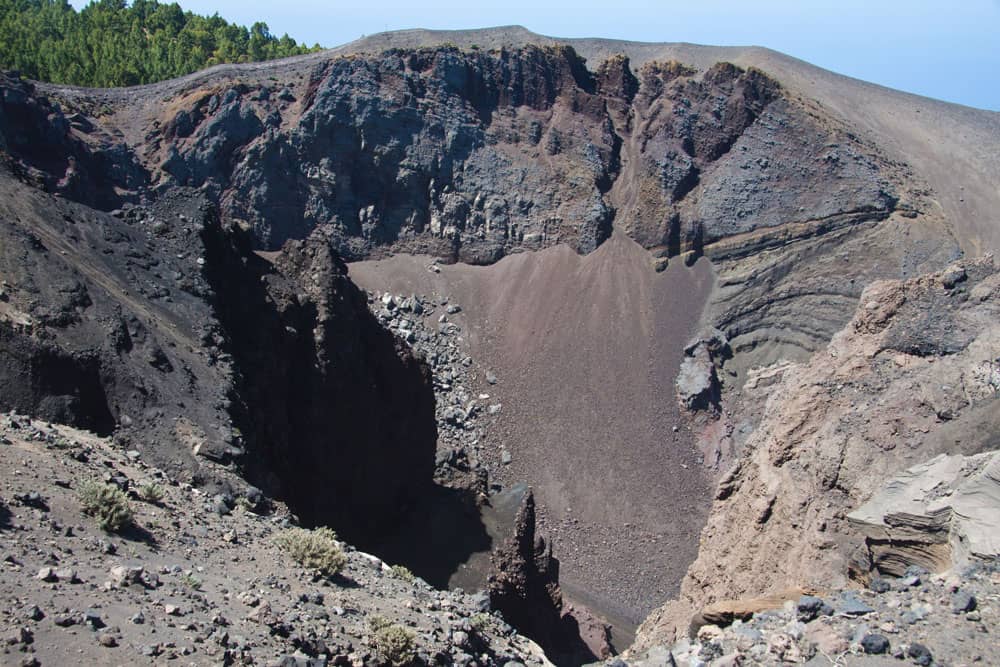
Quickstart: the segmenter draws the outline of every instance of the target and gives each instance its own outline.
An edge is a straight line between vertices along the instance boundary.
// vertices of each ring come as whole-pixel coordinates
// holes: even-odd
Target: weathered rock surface
[[[881,573],[900,577],[913,565],[936,571],[965,566],[971,561],[991,561],[1000,559],[1000,454],[994,451],[967,457],[942,454],[922,464],[909,468],[894,477],[864,505],[847,515],[848,521],[864,536],[871,568]],[[994,386],[1000,387],[1000,376],[992,379]],[[1000,365],[994,372],[1000,373]]]
[[[863,293],[860,307],[849,325],[806,363],[782,366],[781,381],[766,388],[769,397],[759,426],[749,436],[742,453],[718,485],[715,503],[701,538],[699,555],[684,580],[680,600],[651,615],[640,632],[640,645],[647,645],[686,627],[694,611],[713,601],[758,595],[793,586],[844,587],[854,563],[867,557],[864,536],[846,515],[878,493],[886,476],[943,453],[970,455],[997,448],[999,396],[995,373],[1000,355],[1000,275],[990,258],[958,264],[944,271],[910,280],[876,282]]]
[[[1000,581],[996,567],[981,564],[944,575],[931,575],[918,569],[905,578],[893,580],[880,591],[825,591],[820,597],[796,594],[734,603],[733,607],[744,613],[694,628],[689,637],[630,654],[626,661],[604,663],[643,667],[657,665],[754,665],[804,664],[888,665],[975,664],[989,661],[997,633],[994,623],[996,608],[978,613],[973,609],[954,610],[950,602],[957,596],[997,599]]]
[[[502,613],[503,617],[539,643],[554,662],[561,665],[583,664],[601,656],[609,647],[598,647],[596,651],[582,640],[578,620],[569,614],[564,614],[562,595],[559,585],[559,565],[545,539],[536,533],[534,499],[530,491],[525,497],[517,514],[511,536],[493,551],[493,571],[487,588],[492,607]]]
[[[354,541],[368,546],[428,489],[432,481],[436,433],[430,371],[368,313],[366,296],[347,278],[346,268],[321,235],[291,243],[267,261],[251,252],[249,237],[210,218],[205,227],[206,276],[214,291],[213,305],[236,373],[232,410],[234,421],[247,436],[253,455],[245,461],[248,475],[278,492],[308,524],[329,523]]]
[[[115,111],[87,121],[124,141],[93,147],[94,155],[121,154],[142,164],[149,182],[122,184],[131,197],[148,190],[150,197],[177,186],[199,187],[219,203],[223,217],[247,222],[260,248],[277,249],[289,238],[303,239],[317,226],[325,226],[338,252],[350,260],[402,249],[476,263],[490,263],[511,252],[566,243],[586,254],[608,238],[614,225],[663,258],[689,253],[745,254],[805,235],[814,235],[888,217],[902,196],[898,174],[902,170],[813,105],[788,95],[764,72],[721,62],[700,70],[673,61],[647,62],[635,71],[626,56],[613,57],[590,71],[571,46],[526,46],[488,51],[442,47],[299,61],[289,95],[276,94],[274,82],[250,70],[193,87],[160,84],[129,100],[99,91],[52,90],[66,107],[80,115],[109,104]],[[21,163],[36,158],[27,150],[14,154]],[[22,97],[35,91],[19,83]]]
[[[285,504],[274,498],[261,498],[259,514],[242,501],[224,515],[213,510],[211,495],[127,453],[108,438],[6,412],[0,418],[0,520],[0,638],[0,664],[216,664],[375,665],[390,662],[378,650],[374,627],[387,622],[410,631],[415,664],[461,664],[474,658],[479,665],[551,665],[537,645],[515,631],[491,609],[482,595],[436,590],[412,575],[341,542],[347,564],[337,577],[323,577],[297,563],[273,538],[295,521]],[[120,533],[105,533],[82,511],[77,492],[84,481],[110,476],[126,486],[135,526]],[[46,497],[48,509],[9,501],[34,491]],[[143,489],[154,483],[161,493],[155,502],[144,499]]]
[[[163,196],[154,207],[133,207],[119,218],[45,194],[5,177],[0,178],[0,261],[5,297],[0,303],[0,405],[109,435],[181,477],[239,492],[247,483],[203,471],[205,461],[231,462],[255,484],[286,498],[305,521],[331,522],[357,542],[371,539],[369,513],[391,523],[399,510],[431,483],[435,447],[434,400],[428,371],[368,313],[364,295],[346,279],[346,269],[322,240],[296,242],[268,261],[252,253],[248,236],[235,226],[221,223],[201,196],[179,192]]]

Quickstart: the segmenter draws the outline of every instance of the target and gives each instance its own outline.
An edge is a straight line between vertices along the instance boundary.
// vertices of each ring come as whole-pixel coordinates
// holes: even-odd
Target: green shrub
[[[158,504],[161,502],[165,495],[163,487],[157,483],[153,482],[142,484],[138,489],[138,495],[142,500],[151,504]]]
[[[336,534],[329,528],[322,527],[314,530],[310,530],[299,528],[292,528],[281,531],[274,539],[277,545],[296,561],[308,569],[315,570],[328,577],[338,574],[347,563],[347,559],[337,542]]]
[[[383,616],[369,616],[368,623],[373,634],[371,642],[374,649],[380,658],[387,664],[397,667],[409,664],[416,656],[415,635],[412,631],[392,623]]]
[[[406,567],[402,565],[391,565],[391,571],[394,576],[406,582],[410,583],[414,582],[415,578],[414,574]]]
[[[102,483],[95,480],[90,480],[82,484],[78,492],[85,514],[95,517],[100,528],[108,532],[118,532],[132,523],[133,514],[126,495],[114,485]]]

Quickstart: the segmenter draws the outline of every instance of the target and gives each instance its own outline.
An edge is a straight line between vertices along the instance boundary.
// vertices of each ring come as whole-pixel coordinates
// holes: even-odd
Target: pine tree
[[[52,82],[88,86],[122,86],[153,82],[180,76],[214,64],[256,61],[303,54],[320,48],[301,45],[287,35],[275,37],[264,22],[256,22],[250,29],[229,23],[216,14],[208,17],[186,12],[176,3],[163,4],[155,0],[136,0],[130,5],[124,0],[95,0],[78,12],[65,0],[0,0],[0,69],[15,69],[28,78]]]

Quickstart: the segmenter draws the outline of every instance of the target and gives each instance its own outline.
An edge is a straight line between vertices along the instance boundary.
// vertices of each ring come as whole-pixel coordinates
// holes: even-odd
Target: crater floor
[[[488,459],[491,451],[500,483],[526,482],[536,491],[543,530],[549,535],[561,565],[561,583],[567,595],[604,615],[624,635],[660,602],[675,594],[681,577],[693,559],[710,500],[710,482],[675,403],[674,384],[684,345],[694,333],[713,284],[712,268],[704,260],[689,268],[677,261],[661,273],[654,272],[647,252],[617,232],[613,239],[585,257],[564,246],[509,257],[491,266],[450,265],[430,271],[431,257],[403,256],[351,264],[350,277],[366,290],[445,296],[462,306],[462,311],[448,317],[461,324],[468,352],[494,374],[495,385],[482,378],[480,389],[502,404],[502,418],[484,443]],[[510,453],[508,464],[500,457],[503,448]]]

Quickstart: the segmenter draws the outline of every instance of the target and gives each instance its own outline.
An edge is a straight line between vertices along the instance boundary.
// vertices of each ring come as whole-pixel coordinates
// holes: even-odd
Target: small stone
[[[36,605],[31,605],[25,608],[23,615],[26,620],[39,621],[43,619],[45,615],[40,608]]]
[[[125,587],[139,582],[145,568],[138,566],[129,567],[120,565],[112,568],[110,572],[110,583],[115,587]]]
[[[167,615],[172,616],[181,616],[182,614],[180,609],[178,606],[171,604],[165,604],[164,607],[164,611]]]
[[[70,568],[59,568],[54,571],[54,575],[60,582],[75,583],[80,583],[76,569]]]
[[[966,270],[961,265],[955,265],[947,268],[941,275],[940,279],[942,286],[947,289],[951,289],[958,283],[966,279],[967,277]]]
[[[497,376],[491,371],[487,371],[485,375],[486,382],[493,385],[497,384],[498,380]]]
[[[225,516],[231,514],[231,509],[230,505],[227,501],[226,497],[221,494],[218,494],[213,498],[210,509],[221,516]]]
[[[882,635],[876,634],[868,634],[860,642],[861,646],[865,653],[870,654],[879,655],[887,653],[890,647],[889,640]]]
[[[880,594],[888,592],[891,590],[891,586],[889,582],[879,577],[874,577],[869,584],[869,589],[874,592]]]
[[[704,643],[715,641],[721,639],[723,635],[723,631],[717,625],[707,624],[698,629],[697,636],[698,641]]]
[[[95,630],[100,629],[105,627],[105,624],[96,610],[88,610],[84,612],[83,620],[85,624]]]
[[[20,667],[41,667],[41,664],[37,658],[33,655],[29,655],[21,659],[20,663]]]
[[[37,572],[36,579],[46,582],[54,582],[58,580],[54,570],[50,567],[43,567]]]
[[[803,622],[793,621],[785,626],[784,632],[792,638],[797,641],[803,637],[806,627]]]
[[[803,595],[798,600],[796,609],[799,621],[803,622],[807,622],[811,621],[817,617],[824,604],[823,600],[817,597],[809,595]]]
[[[853,616],[859,616],[868,614],[874,611],[872,607],[860,600],[854,592],[850,591],[842,593],[838,602],[835,606],[837,612],[844,615]]]
[[[933,658],[931,651],[924,645],[919,643],[913,643],[908,648],[906,653],[907,657],[911,658],[916,664],[922,667],[926,667],[932,664]]]
[[[6,643],[10,645],[31,645],[34,641],[34,636],[31,630],[24,627],[20,627],[13,632],[8,638]]]
[[[111,648],[118,646],[118,642],[117,638],[113,634],[107,633],[102,633],[98,635],[98,641],[102,646]]]
[[[506,466],[512,462],[512,454],[506,449],[501,452],[501,463]]]
[[[53,619],[54,624],[60,627],[69,627],[77,624],[79,620],[77,616],[73,614],[60,614]]]
[[[977,600],[973,595],[965,591],[960,590],[953,594],[952,599],[952,612],[955,614],[961,614],[975,610],[977,605]]]

